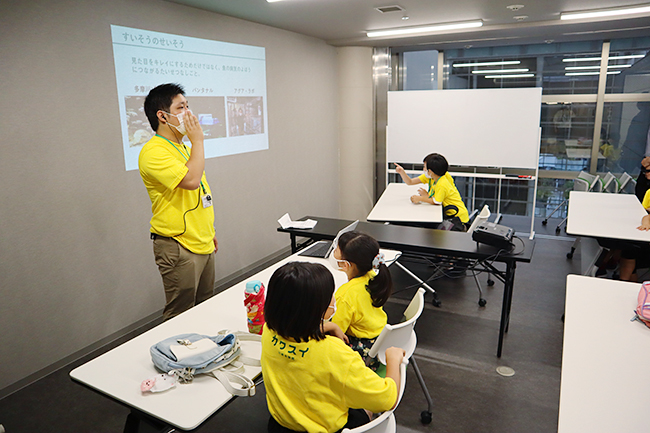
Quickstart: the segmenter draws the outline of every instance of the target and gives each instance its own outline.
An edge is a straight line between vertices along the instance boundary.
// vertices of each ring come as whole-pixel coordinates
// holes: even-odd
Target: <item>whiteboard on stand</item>
[[[444,155],[451,165],[462,166],[488,167],[537,168],[539,151],[539,134],[542,88],[537,88],[403,91],[388,92],[387,162],[421,163],[425,156],[434,152]]]

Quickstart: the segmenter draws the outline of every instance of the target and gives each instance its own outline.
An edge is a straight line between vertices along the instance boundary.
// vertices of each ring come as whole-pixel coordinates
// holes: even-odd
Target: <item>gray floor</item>
[[[532,264],[518,264],[510,325],[501,359],[496,358],[496,349],[503,287],[500,281],[488,289],[485,274],[479,277],[488,303],[486,307],[478,307],[478,293],[473,278],[440,279],[432,283],[443,305],[437,309],[429,301],[417,325],[418,347],[414,355],[434,400],[433,422],[427,426],[420,423],[420,413],[427,405],[412,368],[408,369],[405,395],[396,413],[399,432],[550,432],[557,431],[557,423],[561,366],[565,280],[568,273],[579,273],[579,252],[570,261],[565,257],[571,246],[571,240],[554,232],[557,221],[549,221],[549,225],[536,227],[537,239]],[[111,347],[107,347],[88,357],[62,369],[0,401],[0,422],[8,433],[49,432],[122,432],[129,409],[71,381],[68,376],[69,370]],[[203,432],[265,432],[268,414],[262,388],[254,398],[236,398],[195,431]],[[391,270],[397,290],[385,307],[391,322],[396,321],[415,291],[414,280],[394,266]],[[428,263],[413,260],[402,262],[423,279],[429,278],[434,270]],[[528,232],[529,220],[511,217],[501,223],[513,227],[520,233]],[[515,370],[515,376],[503,377],[496,372],[497,366],[508,366]],[[168,431],[152,423],[142,423],[141,431]]]

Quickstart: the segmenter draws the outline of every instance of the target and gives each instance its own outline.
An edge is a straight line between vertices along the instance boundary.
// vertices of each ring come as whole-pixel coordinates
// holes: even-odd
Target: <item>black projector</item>
[[[513,229],[490,222],[486,222],[478,225],[474,230],[472,234],[472,239],[477,242],[493,246],[501,249],[510,250],[512,247],[512,239],[515,233]]]

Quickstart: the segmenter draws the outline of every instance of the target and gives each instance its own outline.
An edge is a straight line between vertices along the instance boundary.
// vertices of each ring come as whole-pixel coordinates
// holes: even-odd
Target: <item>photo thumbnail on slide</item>
[[[260,134],[264,133],[264,122],[263,97],[228,97],[228,110],[229,136],[235,136],[255,134]]]
[[[190,109],[199,120],[205,136],[205,157],[209,158],[268,149],[268,134],[266,98],[266,71],[265,48],[222,42],[111,25],[117,89],[126,171],[138,169],[138,158],[141,148],[154,134],[143,110],[144,99],[151,89],[163,83],[178,83],[184,87]]]
[[[199,97],[195,96],[188,100],[191,110],[198,118],[203,130],[205,139],[226,137],[226,125],[224,97]],[[146,117],[143,106],[145,98],[144,96],[125,96],[125,102],[129,139],[129,146],[131,147],[144,145],[154,134]]]

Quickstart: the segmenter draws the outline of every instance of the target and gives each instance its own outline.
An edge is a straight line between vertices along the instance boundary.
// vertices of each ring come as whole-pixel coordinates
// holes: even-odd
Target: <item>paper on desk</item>
[[[317,223],[316,220],[309,219],[305,221],[292,221],[288,213],[285,213],[278,221],[283,229],[293,228],[302,229],[310,229],[314,228]]]

